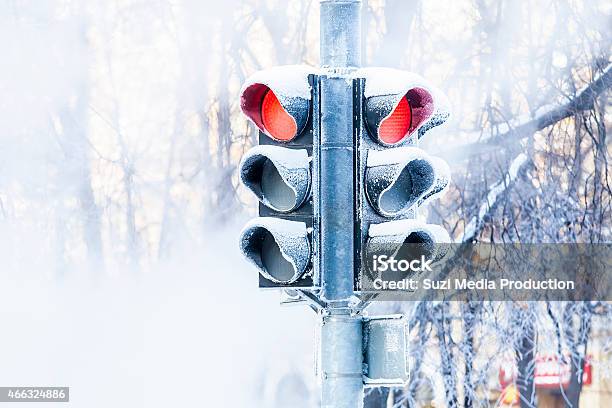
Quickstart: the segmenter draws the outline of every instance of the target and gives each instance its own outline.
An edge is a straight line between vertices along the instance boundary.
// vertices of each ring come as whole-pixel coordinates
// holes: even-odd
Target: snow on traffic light
[[[443,161],[437,158],[429,156],[426,152],[416,147],[408,146],[385,150],[371,150],[368,154],[366,164],[365,179],[366,195],[370,204],[378,214],[387,217],[394,217],[404,214],[417,204],[422,204],[424,198],[433,198],[444,191],[449,184],[450,172],[448,165]]]
[[[419,138],[428,130],[444,122],[449,116],[448,102],[443,93],[416,74],[388,68],[365,68],[358,71],[356,76],[365,79],[363,94],[363,115],[366,129],[373,140],[386,147],[397,146],[409,141],[414,133],[418,133]]]
[[[241,233],[240,248],[245,257],[256,266],[259,271],[265,278],[274,283],[287,285],[295,283],[304,273],[310,261],[310,246],[306,224],[302,222],[283,220],[271,217],[258,217],[247,224]]]
[[[361,277],[372,278],[368,267],[376,256],[417,258],[422,257],[433,260],[441,259],[447,247],[439,244],[451,242],[448,233],[441,227],[416,220],[419,207],[443,194],[450,183],[450,169],[444,161],[427,153],[417,147],[419,139],[430,129],[443,123],[449,116],[447,99],[438,89],[416,74],[385,68],[368,68],[357,71],[356,102],[358,106],[356,119],[358,152],[355,172],[359,182],[360,190],[357,199],[357,221],[360,225],[360,241]],[[364,289],[360,279],[356,279],[355,290]],[[403,278],[401,274],[392,278]]]
[[[356,71],[349,82],[342,80],[346,93],[342,102],[343,114],[353,121],[352,128],[325,127],[325,133],[320,126],[320,118],[337,118],[336,111],[323,111],[322,106],[330,105],[329,97],[319,98],[331,85],[320,78],[328,78],[313,69],[299,66],[287,66],[261,71],[248,78],[242,89],[241,106],[244,113],[259,129],[259,145],[252,148],[243,156],[239,169],[240,180],[259,201],[259,218],[252,220],[243,231],[240,242],[242,252],[260,271],[260,287],[319,289],[323,272],[318,270],[322,263],[321,240],[330,233],[328,224],[335,211],[350,211],[354,222],[344,225],[354,243],[354,254],[343,254],[358,261],[363,260],[377,248],[416,244],[432,249],[436,243],[450,241],[441,227],[414,221],[418,208],[443,193],[450,183],[450,170],[446,163],[418,148],[418,140],[430,129],[444,122],[449,116],[447,99],[442,93],[418,75],[390,69],[370,68]],[[353,168],[353,176],[346,179],[346,185],[329,185],[327,174],[338,170],[339,162],[321,157],[331,152],[347,153],[353,156],[344,162],[347,171]],[[340,190],[353,194],[353,209],[332,207]],[[354,277],[363,269],[361,262],[356,262]],[[439,256],[431,249],[423,253]],[[358,278],[354,287],[359,290]],[[324,202],[326,211],[320,210]]]
[[[314,287],[315,281],[312,254],[316,243],[312,238],[313,220],[313,170],[311,166],[313,151],[313,137],[317,115],[313,114],[313,95],[316,91],[314,70],[307,67],[297,66],[282,66],[258,72],[246,80],[241,92],[241,110],[259,130],[259,144],[245,153],[239,167],[240,180],[259,201],[259,217],[251,220],[243,230],[240,237],[240,248],[243,255],[259,270],[259,286],[263,288],[271,287],[286,288],[296,287],[303,288]]]
[[[288,213],[297,209],[304,203],[310,194],[311,178],[309,159],[307,149],[287,149],[282,147],[265,145],[252,148],[244,155],[240,165],[240,176],[242,183],[252,191],[261,203],[273,210],[284,213]]]
[[[258,72],[248,78],[242,88],[241,95],[241,108],[244,114],[265,134],[274,140],[280,142],[289,142],[294,140],[303,133],[311,115],[312,87],[310,80],[310,74],[314,71],[308,67],[296,66],[280,66]]]

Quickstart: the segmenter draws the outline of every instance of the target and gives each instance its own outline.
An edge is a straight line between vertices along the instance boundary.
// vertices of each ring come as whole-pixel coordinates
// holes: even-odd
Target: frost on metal
[[[308,82],[308,75],[318,73],[318,68],[302,65],[287,65],[283,66],[278,66],[259,71],[247,78],[242,88],[241,93],[254,84],[262,84],[274,90],[277,97],[290,96],[300,97],[309,100],[311,99],[311,87]]]
[[[307,198],[309,194],[311,181],[309,158],[306,149],[289,149],[276,146],[260,145],[249,150],[243,157],[240,164],[240,177],[242,182],[257,196],[258,200],[268,207],[280,212],[290,212],[299,207]]]
[[[268,217],[259,217],[250,221],[241,232],[239,245],[242,253],[259,271],[264,277],[276,283],[289,284],[295,282],[305,272],[310,260],[310,247],[307,234],[307,228],[305,223]]]
[[[380,386],[384,385],[391,386],[404,385],[409,378],[407,330],[407,323],[403,315],[391,315],[387,316],[365,318],[363,322],[364,377],[364,384],[374,386]]]
[[[440,260],[448,251],[448,246],[451,242],[451,238],[446,230],[440,226],[432,224],[427,224],[421,221],[412,219],[406,219],[387,222],[379,224],[371,224],[368,231],[367,251],[369,254],[386,253],[393,255],[401,249],[402,245],[418,244],[428,255],[428,257],[434,260]]]
[[[437,157],[430,157],[431,163],[435,169],[436,179],[431,189],[419,200],[417,205],[421,206],[438,197],[442,194],[446,192],[450,184],[451,178],[451,173],[450,168],[447,162]]]
[[[448,166],[443,160],[429,156],[425,151],[415,147],[408,146],[379,151],[372,150],[368,152],[366,167],[366,194],[370,203],[379,214],[386,216],[395,216],[403,214],[410,210],[415,204],[421,204],[438,196],[445,191],[450,182],[450,170]]]
[[[372,150],[368,152],[367,163],[367,167],[373,167],[394,164],[400,164],[408,162],[417,158],[426,157],[427,153],[423,150],[419,148],[410,146],[401,147],[383,150]]]
[[[443,243],[451,243],[450,237],[447,231],[440,226],[432,224],[427,224],[419,220],[408,219],[398,220],[377,224],[371,224],[367,235],[372,238],[377,237],[405,237],[414,232],[424,231],[433,241]]]
[[[261,114],[261,105],[264,97],[268,91],[272,91],[284,109],[295,121],[299,134],[308,121],[309,108],[312,92],[311,86],[308,79],[308,75],[317,73],[317,68],[299,65],[280,66],[256,72],[246,80],[241,90],[241,108],[245,114],[262,132],[266,133]]]
[[[450,116],[450,107],[448,99],[443,92],[430,84],[418,74],[389,68],[366,68],[356,71],[355,78],[365,78],[364,96],[369,109],[385,110],[390,115],[395,109],[403,97],[407,98],[412,108],[412,122],[409,132],[411,134],[418,130],[418,138],[422,137],[427,131],[445,122]],[[372,104],[367,101],[380,101]]]

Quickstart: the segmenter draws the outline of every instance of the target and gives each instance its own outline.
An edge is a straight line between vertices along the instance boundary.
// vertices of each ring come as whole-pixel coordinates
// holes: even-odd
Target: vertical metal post
[[[362,353],[362,319],[343,314],[327,314],[323,319],[321,330],[321,353],[322,407],[329,408],[354,408],[363,406]]]
[[[339,68],[352,67],[356,68],[360,67],[362,62],[361,55],[361,0],[320,0],[320,60],[323,67]]]
[[[341,77],[334,77],[330,74],[321,76],[320,87],[320,182],[319,209],[320,213],[322,292],[322,298],[329,302],[345,302],[353,293],[354,259],[354,209],[355,195],[353,179],[354,169],[353,107],[353,95],[352,80]]]
[[[318,205],[320,220],[320,263],[322,275],[322,297],[329,305],[322,318],[321,335],[321,357],[322,407],[353,408],[363,406],[362,357],[362,322],[360,317],[351,315],[347,300],[353,295],[354,261],[354,238],[355,194],[353,176],[354,172],[355,138],[353,131],[353,88],[350,72],[361,65],[361,0],[320,0],[320,45],[321,65],[324,69],[320,83],[320,137],[319,154],[320,178],[319,182],[320,198]]]

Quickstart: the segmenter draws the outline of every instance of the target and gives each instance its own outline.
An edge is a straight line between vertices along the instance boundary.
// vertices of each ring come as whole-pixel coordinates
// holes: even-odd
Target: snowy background
[[[255,202],[238,183],[235,170],[242,153],[256,141],[256,130],[240,115],[238,93],[243,80],[258,69],[288,63],[318,64],[318,1],[300,0],[170,0],[150,1],[0,0],[0,350],[0,386],[70,386],[72,407],[238,406],[277,407],[317,406],[314,366],[315,315],[304,307],[279,307],[279,293],[257,290],[257,275],[237,254],[238,229],[255,213]],[[551,0],[516,2],[500,0],[364,0],[365,63],[407,69],[424,75],[448,93],[455,114],[448,126],[425,137],[423,148],[448,160],[455,179],[449,196],[422,216],[444,225],[455,239],[539,242],[609,242],[611,237],[608,152],[611,22],[610,1]],[[544,123],[542,115],[558,109],[563,117]]]

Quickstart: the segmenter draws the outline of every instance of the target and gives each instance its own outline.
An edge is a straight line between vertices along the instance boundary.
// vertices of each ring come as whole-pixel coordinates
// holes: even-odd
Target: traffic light
[[[366,68],[358,71],[356,77],[363,79],[361,97],[363,120],[369,136],[380,146],[391,147],[406,144],[415,144],[428,130],[445,122],[450,115],[447,98],[443,93],[416,74],[389,68]]]
[[[242,159],[240,176],[242,181],[257,197],[259,201],[272,210],[283,213],[289,213],[299,208],[306,200],[310,193],[311,177],[308,154],[306,149],[291,149],[275,146],[257,146],[248,151]]]
[[[417,147],[419,139],[429,130],[443,123],[449,116],[448,104],[444,95],[418,75],[392,69],[370,68],[357,71],[355,78],[355,127],[357,131],[356,176],[358,185],[356,221],[359,225],[359,253],[362,272],[370,274],[373,269],[365,265],[370,265],[374,255],[384,254],[409,257],[423,255],[430,259],[437,260],[443,256],[446,247],[438,244],[450,242],[450,237],[442,227],[417,221],[417,209],[429,201],[438,197],[446,190],[450,182],[450,169],[443,160],[431,156]],[[361,280],[356,275],[355,290],[363,289]],[[403,276],[386,276],[391,279],[401,279]],[[372,280],[376,276],[364,275]]]
[[[317,78],[313,70],[299,66],[284,66],[258,72],[246,80],[241,92],[241,110],[259,128],[259,145],[252,148],[243,156],[239,168],[240,181],[259,199],[259,217],[250,221],[244,228],[240,237],[240,248],[244,256],[259,270],[259,286],[263,288],[275,287],[286,288],[312,288],[318,279],[313,268],[313,254],[317,247],[312,233],[314,224],[313,203],[313,169],[311,165],[313,153],[313,138],[318,126],[318,108],[313,109],[313,98],[317,92]]]
[[[448,185],[450,178],[450,169],[444,161],[430,156],[420,148],[407,146],[385,150],[370,150],[367,154],[365,176],[365,192],[369,203],[379,215],[386,217],[396,217],[406,213],[417,204],[421,205],[427,200],[433,198],[444,190]]]
[[[259,129],[259,145],[252,148],[243,156],[239,169],[240,180],[259,199],[259,217],[248,223],[241,234],[240,247],[245,257],[258,268],[260,287],[318,289],[324,272],[319,270],[321,259],[320,241],[322,234],[320,223],[324,221],[320,209],[321,202],[333,202],[334,186],[324,185],[321,163],[323,153],[320,117],[332,117],[329,112],[322,112],[319,103],[321,90],[330,86],[318,85],[322,77],[315,70],[296,66],[285,66],[258,72],[246,81],[241,94],[241,107],[244,113]],[[417,245],[420,253],[439,260],[443,247],[436,244],[451,242],[448,233],[438,226],[415,221],[418,208],[443,193],[450,183],[450,170],[446,163],[418,148],[418,140],[430,129],[443,123],[449,116],[448,104],[443,94],[417,75],[396,70],[378,68],[357,70],[349,83],[352,89],[354,175],[346,180],[354,191],[354,225],[346,225],[347,230],[354,231],[355,290],[360,290],[359,271],[364,271],[363,262],[378,251],[402,251],[408,243]],[[341,149],[344,145],[333,138],[347,135],[326,134],[326,149]],[[334,165],[328,160],[324,168]]]

